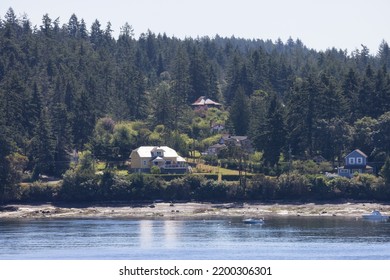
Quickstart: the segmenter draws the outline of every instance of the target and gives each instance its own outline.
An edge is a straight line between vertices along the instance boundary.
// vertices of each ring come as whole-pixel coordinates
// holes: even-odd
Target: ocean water
[[[0,220],[0,259],[37,260],[100,260],[104,259],[115,260],[125,259],[136,260],[213,260],[217,259],[238,260],[324,260],[390,260],[390,222],[371,222],[353,218],[329,217],[268,217],[264,225],[248,225],[243,223],[241,218],[179,219],[49,219],[27,220]]]

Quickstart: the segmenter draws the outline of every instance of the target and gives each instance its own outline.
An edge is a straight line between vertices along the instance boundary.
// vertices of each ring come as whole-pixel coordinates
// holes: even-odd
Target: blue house
[[[347,155],[345,158],[344,166],[339,167],[338,170],[338,175],[341,176],[350,178],[353,177],[353,174],[358,173],[370,173],[374,172],[372,167],[367,165],[367,155],[358,149],[356,149]]]

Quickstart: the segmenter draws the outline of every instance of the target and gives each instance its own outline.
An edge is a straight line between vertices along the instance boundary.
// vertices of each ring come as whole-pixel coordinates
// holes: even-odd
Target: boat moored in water
[[[387,221],[389,218],[390,217],[386,215],[382,215],[378,210],[375,210],[370,213],[371,214],[366,214],[362,215],[363,219],[373,221]]]

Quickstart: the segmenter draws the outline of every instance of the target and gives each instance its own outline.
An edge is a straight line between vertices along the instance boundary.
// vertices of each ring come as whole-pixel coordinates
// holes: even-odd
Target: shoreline
[[[128,203],[87,205],[79,204],[53,204],[49,203],[37,204],[11,204],[1,207],[0,215],[0,219],[36,219],[77,218],[173,218],[198,218],[227,217],[241,217],[250,218],[273,216],[304,216],[302,217],[319,216],[360,217],[364,214],[370,213],[373,210],[379,210],[385,215],[390,215],[390,204],[370,202],[348,202],[334,203],[330,202],[318,203],[313,202],[309,203],[290,203],[286,202],[278,203],[262,203],[258,202],[234,203],[180,202],[174,204],[163,202],[157,202],[153,204],[142,203]]]

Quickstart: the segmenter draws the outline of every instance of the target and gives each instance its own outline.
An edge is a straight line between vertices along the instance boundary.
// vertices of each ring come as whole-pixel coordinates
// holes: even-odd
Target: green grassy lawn
[[[128,174],[128,170],[114,170],[115,174],[122,176],[127,175]]]
[[[96,171],[101,173],[105,171],[106,167],[106,162],[102,161],[97,161],[95,165]],[[126,175],[128,174],[128,170],[126,169],[119,169],[115,168],[111,170],[118,175]]]
[[[222,175],[239,175],[239,171],[237,170],[228,169],[220,167],[213,166],[204,164],[197,164],[197,169],[202,172],[198,172],[201,173],[216,174],[220,173]]]
[[[103,171],[105,169],[106,165],[106,163],[102,161],[97,161],[95,167],[97,172],[98,171]]]

